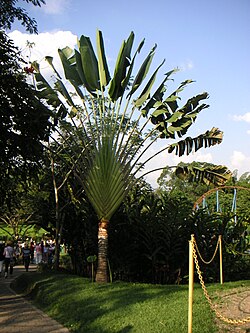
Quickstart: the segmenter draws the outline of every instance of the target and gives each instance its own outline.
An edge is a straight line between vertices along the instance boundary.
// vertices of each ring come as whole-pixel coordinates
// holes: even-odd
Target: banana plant
[[[111,75],[105,50],[102,32],[98,30],[96,37],[96,52],[89,37],[83,35],[79,38],[76,50],[66,47],[58,50],[64,72],[64,79],[55,68],[51,56],[46,58],[54,73],[54,84],[49,83],[42,74],[37,63],[32,64],[35,71],[36,85],[41,97],[54,112],[54,123],[57,134],[52,137],[53,141],[60,137],[60,142],[72,142],[71,159],[75,174],[96,212],[99,218],[98,247],[98,260],[96,282],[104,282],[108,281],[107,266],[108,240],[108,227],[110,219],[122,202],[130,189],[134,187],[145,174],[144,169],[148,162],[157,157],[161,152],[174,153],[180,156],[221,143],[223,134],[218,128],[213,128],[198,136],[193,138],[185,136],[190,126],[194,124],[199,114],[209,106],[204,102],[208,97],[208,93],[204,92],[196,95],[180,105],[181,99],[179,95],[193,80],[182,81],[176,88],[169,89],[173,81],[172,77],[178,70],[174,69],[164,74],[163,78],[157,86],[156,80],[163,65],[164,61],[151,71],[153,60],[156,50],[156,44],[148,53],[140,66],[136,62],[144,44],[143,39],[133,52],[135,34],[131,32],[128,38],[123,41],[115,65],[113,75]],[[177,140],[146,159],[146,153],[157,141],[165,139]]]

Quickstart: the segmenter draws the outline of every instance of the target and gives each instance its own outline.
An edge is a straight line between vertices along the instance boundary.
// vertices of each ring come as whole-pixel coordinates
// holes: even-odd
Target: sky
[[[143,60],[154,45],[158,44],[152,65],[153,70],[165,59],[165,63],[159,75],[161,81],[165,73],[177,67],[181,70],[174,77],[174,83],[175,89],[183,80],[190,79],[195,81],[181,94],[183,102],[195,95],[205,91],[209,93],[208,103],[210,107],[202,111],[188,133],[191,136],[196,136],[216,126],[224,132],[223,142],[219,145],[205,149],[201,149],[197,152],[182,158],[166,153],[162,154],[148,166],[146,170],[167,165],[173,166],[182,161],[187,162],[198,161],[227,166],[232,171],[238,170],[238,177],[246,172],[250,172],[250,0],[143,0],[128,0],[124,1],[114,0],[46,0],[46,4],[41,7],[36,7],[23,1],[19,1],[21,7],[26,8],[30,17],[34,17],[37,20],[39,35],[28,35],[20,24],[15,23],[8,33],[17,46],[21,48],[26,58],[31,61],[37,60],[44,71],[48,71],[48,65],[43,61],[46,55],[52,56],[57,60],[57,49],[67,46],[74,48],[77,39],[82,35],[89,36],[94,46],[97,28],[102,31],[111,74],[122,42],[127,39],[132,30],[135,34],[135,49],[145,37],[145,43],[141,60]],[[156,188],[156,180],[160,172],[147,175],[147,180]],[[32,49],[27,48],[27,41],[36,43]],[[152,150],[148,154],[153,154],[159,147]],[[166,141],[159,144],[166,145]]]

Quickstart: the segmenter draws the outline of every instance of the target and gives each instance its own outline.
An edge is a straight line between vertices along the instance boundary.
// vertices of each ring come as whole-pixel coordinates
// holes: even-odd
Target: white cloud
[[[233,153],[230,159],[231,163],[231,164],[233,167],[233,168],[237,169],[239,174],[241,174],[245,172],[250,171],[250,157],[246,155],[239,151],[233,151]]]
[[[41,10],[48,14],[54,15],[61,14],[67,10],[68,9],[71,2],[71,0],[46,0],[46,5],[42,5],[41,8]]]
[[[34,58],[33,54],[40,55],[40,57],[47,55],[53,55],[57,54],[58,48],[62,48],[66,46],[73,48],[76,44],[77,40],[77,36],[73,34],[69,31],[58,31],[41,33],[37,35],[26,34],[16,30],[10,33],[9,32],[9,37],[14,40],[16,46],[18,46],[23,51],[26,56],[28,52],[32,54],[30,55]],[[29,51],[27,47],[27,41],[34,43],[34,47]]]
[[[192,70],[194,68],[194,64],[193,64],[192,60],[188,59],[187,61],[186,59],[186,62],[181,64],[179,68],[180,68],[181,71],[185,71]]]
[[[234,151],[232,156],[231,157],[231,164],[235,167],[239,167],[246,159],[245,155],[242,152],[238,151]]]
[[[22,56],[29,62],[36,61],[40,64],[40,67],[43,71],[43,73],[46,77],[46,72],[50,70],[49,64],[45,61],[45,56],[52,56],[54,59],[54,64],[56,68],[61,68],[61,63],[58,54],[58,48],[62,48],[68,45],[70,48],[74,48],[77,42],[77,36],[73,34],[69,31],[57,31],[51,32],[41,33],[37,35],[33,35],[27,34],[16,30],[10,33],[9,32],[9,37],[14,40],[14,44],[20,48],[22,52]],[[27,41],[34,44],[32,48],[27,47]]]
[[[250,130],[248,130],[247,133],[248,134],[250,135]]]
[[[249,123],[250,123],[250,112],[248,112],[242,115],[234,115],[233,118],[234,121],[243,121]]]

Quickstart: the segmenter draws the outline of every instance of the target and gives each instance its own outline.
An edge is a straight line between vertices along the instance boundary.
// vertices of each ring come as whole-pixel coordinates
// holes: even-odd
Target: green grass
[[[96,333],[187,333],[188,299],[188,286],[156,285],[141,284],[118,282],[100,285],[93,283],[86,279],[72,275],[66,274],[34,273],[30,273],[21,276],[15,281],[14,289],[21,294],[29,292],[36,305],[52,317],[59,321],[73,332]],[[211,312],[199,285],[195,285],[193,312],[193,333],[214,333],[218,331],[214,322],[214,316]],[[211,294],[216,291],[234,288],[244,285],[250,286],[250,281],[241,281],[230,283],[226,283],[222,286],[218,284],[207,286]]]

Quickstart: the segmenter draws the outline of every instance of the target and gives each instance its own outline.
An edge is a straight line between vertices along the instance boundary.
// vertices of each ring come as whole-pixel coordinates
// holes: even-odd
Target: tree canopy
[[[1,84],[0,89],[0,116],[1,120],[0,125],[0,161],[11,163],[14,159],[21,158],[25,160],[33,159],[39,156],[42,150],[42,141],[47,141],[49,136],[50,128],[49,118],[51,114],[49,110],[42,103],[36,90],[26,82],[26,75],[21,67],[22,59],[18,50],[4,32],[0,32],[0,64],[1,68],[0,75]]]
[[[18,6],[17,5],[18,1],[16,0],[0,0],[1,15],[0,18],[0,29],[6,29],[4,30],[11,29],[12,25],[16,19],[21,22],[21,23],[29,33],[38,33],[36,20],[34,18],[30,18],[30,17],[26,11],[26,10]],[[45,4],[45,0],[24,0],[28,3],[30,3],[36,6],[41,6],[41,4]]]

